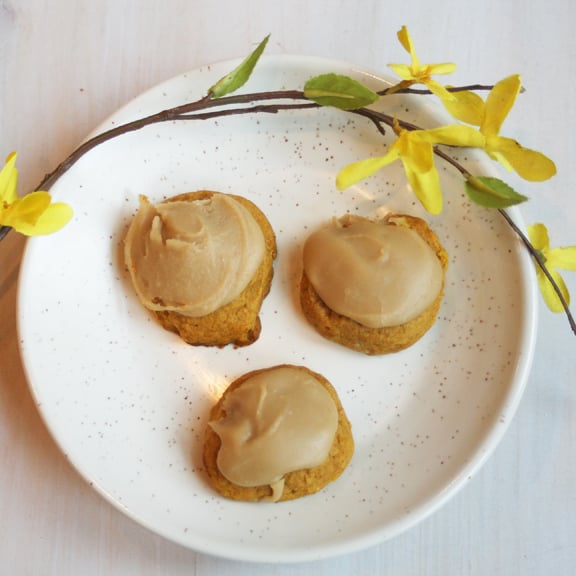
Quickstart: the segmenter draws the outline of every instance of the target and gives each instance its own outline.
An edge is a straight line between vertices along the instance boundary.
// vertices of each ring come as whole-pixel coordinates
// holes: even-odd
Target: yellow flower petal
[[[413,75],[412,70],[408,65],[402,64],[389,64],[389,66],[397,76],[399,76],[401,79],[411,81],[415,79]]]
[[[527,226],[528,235],[531,243],[535,249],[543,253],[547,252],[550,248],[550,244],[549,237],[547,229],[545,225],[541,223],[537,223],[535,224]]]
[[[453,99],[443,99],[443,103],[448,112],[456,119],[475,126],[480,126],[483,120],[485,103],[479,95],[470,91],[459,91],[455,92],[451,92]]]
[[[428,64],[428,75],[444,75],[453,73],[456,69],[456,63],[438,63],[434,64]]]
[[[551,266],[565,270],[576,271],[576,246],[571,246],[567,247],[558,247],[546,252],[547,263]]]
[[[48,206],[39,216],[33,225],[24,220],[15,222],[13,226],[16,231],[29,236],[34,236],[50,234],[59,230],[69,222],[73,214],[71,207],[64,203],[53,203]]]
[[[405,165],[410,170],[422,174],[429,172],[434,167],[433,149],[431,143],[427,140],[426,131],[415,130],[417,131],[406,131],[402,132],[398,140],[398,146],[400,155]]]
[[[6,212],[5,225],[13,226],[16,230],[18,224],[23,223],[26,225],[34,225],[42,213],[46,210],[49,205],[51,200],[50,196],[47,192],[40,191],[29,194],[11,204]]]
[[[513,168],[511,164],[507,161],[506,157],[501,154],[496,150],[486,145],[485,150],[490,157],[494,160],[498,162],[509,172],[513,172]]]
[[[410,35],[406,26],[402,26],[402,28],[397,32],[397,36],[404,49],[412,55],[414,51],[412,40]]]
[[[17,193],[17,185],[18,173],[15,164],[17,155],[16,152],[12,152],[7,158],[4,166],[0,172],[0,203],[7,205],[11,204],[18,198]]]
[[[384,167],[396,160],[399,156],[399,152],[398,147],[395,142],[391,147],[388,153],[384,156],[365,159],[348,165],[341,170],[337,176],[336,181],[337,189],[343,190],[372,175]]]
[[[479,131],[469,126],[457,125],[451,125],[423,131],[423,138],[425,135],[430,143],[435,144],[442,144],[451,146],[472,147],[483,147],[485,143],[485,138]]]
[[[538,282],[540,290],[544,298],[546,304],[551,311],[558,313],[564,311],[562,304],[552,285],[541,269],[538,266],[536,269]],[[558,272],[549,268],[548,269],[552,277],[558,286],[567,304],[570,304],[570,295],[563,279]]]
[[[487,152],[502,156],[511,167],[523,178],[529,181],[543,181],[548,179],[556,174],[556,168],[554,162],[542,153],[522,147],[519,143],[512,139],[501,137],[493,137],[487,139]]]
[[[435,167],[425,173],[420,173],[412,171],[408,165],[404,164],[407,177],[410,185],[413,191],[427,211],[432,214],[438,214],[442,211],[443,201],[438,172]]]
[[[487,137],[498,134],[504,121],[513,105],[521,88],[521,80],[519,75],[512,75],[502,80],[495,85],[490,92],[486,100],[484,117],[480,129]]]
[[[443,85],[436,81],[428,79],[423,82],[431,92],[440,98],[444,101],[450,101],[455,99],[452,93],[449,92]]]
[[[420,68],[420,62],[415,52],[414,46],[410,35],[406,26],[402,26],[401,30],[397,34],[398,39],[406,51],[410,54],[412,63],[411,64],[411,70],[415,75]]]

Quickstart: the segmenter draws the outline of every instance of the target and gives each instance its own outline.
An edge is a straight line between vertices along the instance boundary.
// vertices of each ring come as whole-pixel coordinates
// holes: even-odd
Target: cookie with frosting
[[[230,499],[246,501],[285,501],[315,493],[338,478],[349,464],[355,449],[350,423],[335,389],[325,377],[301,366],[279,365],[245,374],[233,382],[225,391],[211,411],[204,444],[203,459],[208,481],[217,492]]]
[[[339,219],[335,219],[308,237],[303,250],[303,271],[300,286],[300,300],[303,313],[315,329],[326,338],[354,350],[370,355],[386,354],[407,348],[420,339],[434,325],[443,298],[448,256],[439,239],[423,219],[407,215],[390,215],[382,220],[371,220],[363,217],[347,215]]]
[[[141,196],[139,209],[130,226],[124,241],[124,258],[135,290],[142,304],[154,313],[163,327],[176,333],[189,344],[221,347],[226,345],[245,346],[258,339],[261,329],[259,314],[263,300],[269,291],[273,275],[273,264],[277,251],[274,231],[263,212],[253,203],[244,197],[205,190],[178,195],[158,204],[153,204]]]

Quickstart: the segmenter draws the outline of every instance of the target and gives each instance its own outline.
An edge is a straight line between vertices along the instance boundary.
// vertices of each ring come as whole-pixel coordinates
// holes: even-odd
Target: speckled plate
[[[20,279],[19,314],[22,352],[31,388],[40,411],[62,451],[92,486],[124,513],[163,536],[198,551],[241,560],[287,562],[318,559],[371,546],[412,527],[435,510],[468,481],[500,440],[516,409],[529,371],[535,332],[535,291],[530,261],[499,213],[469,206],[456,173],[448,167],[441,168],[446,200],[442,216],[425,216],[408,189],[400,165],[394,165],[351,190],[338,193],[333,182],[338,169],[353,160],[382,152],[384,139],[367,120],[331,109],[159,124],[120,137],[97,148],[79,161],[53,188],[54,197],[74,205],[75,219],[62,232],[28,242]],[[263,327],[260,339],[251,347],[216,349],[189,347],[161,328],[137,301],[122,266],[119,246],[142,193],[157,201],[174,194],[204,188],[245,195],[261,207],[277,232],[279,247],[274,283],[260,315]],[[384,210],[405,211],[428,218],[451,256],[446,295],[437,323],[423,339],[407,351],[384,357],[365,357],[324,340],[304,321],[297,300],[301,245],[307,234],[327,219],[349,212],[372,217]],[[201,446],[208,410],[227,383],[245,372],[281,363],[305,365],[333,381],[353,425],[357,453],[341,478],[316,495],[281,504],[249,504],[226,501],[208,488],[202,472]],[[99,130],[201,97],[208,87],[237,63],[229,62],[205,67],[170,80],[139,97],[107,121]],[[307,78],[326,71],[350,74],[377,88],[386,83],[376,75],[339,62],[301,57],[273,56],[262,60],[244,91],[302,87]],[[381,105],[427,127],[443,121],[443,112],[425,97],[392,97]],[[494,168],[480,157],[469,155],[466,162],[486,173]]]

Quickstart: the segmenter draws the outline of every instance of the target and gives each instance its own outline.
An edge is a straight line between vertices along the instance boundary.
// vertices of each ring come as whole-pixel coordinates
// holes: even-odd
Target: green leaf
[[[379,95],[359,82],[349,77],[332,73],[316,76],[307,81],[304,88],[304,95],[309,99],[323,106],[332,106],[342,110],[351,110],[358,109],[373,103],[378,100]]]
[[[481,177],[471,177],[466,181],[465,186],[466,192],[472,201],[484,207],[501,209],[521,203],[529,198],[518,193],[507,184],[498,178],[479,176]]]
[[[247,57],[243,61],[239,66],[216,82],[208,91],[212,98],[219,98],[236,91],[246,83],[250,77],[256,65],[266,46],[270,36],[269,34],[261,42],[255,50]]]

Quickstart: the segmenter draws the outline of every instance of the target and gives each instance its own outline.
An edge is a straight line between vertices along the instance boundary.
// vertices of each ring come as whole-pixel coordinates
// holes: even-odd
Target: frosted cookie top
[[[181,314],[193,317],[205,316],[237,298],[254,276],[264,257],[265,251],[265,240],[260,227],[247,209],[228,195],[215,193],[209,198],[190,201],[179,200],[152,205],[144,196],[140,197],[140,207],[130,226],[125,242],[125,259],[136,291],[143,304],[149,309],[157,311],[175,311]]]
[[[330,309],[363,325],[372,328],[381,328],[404,324],[421,314],[435,301],[442,289],[443,281],[442,266],[434,251],[417,232],[407,227],[384,221],[373,221],[361,217],[345,216],[331,222],[310,236],[305,243],[303,254],[304,271],[318,295]]]
[[[223,397],[224,417],[209,424],[220,438],[221,445],[217,458],[217,464],[221,474],[234,484],[241,486],[272,486],[275,500],[281,496],[284,476],[290,472],[320,465],[327,460],[338,426],[338,410],[332,397],[323,385],[307,371],[288,365],[256,373]]]

